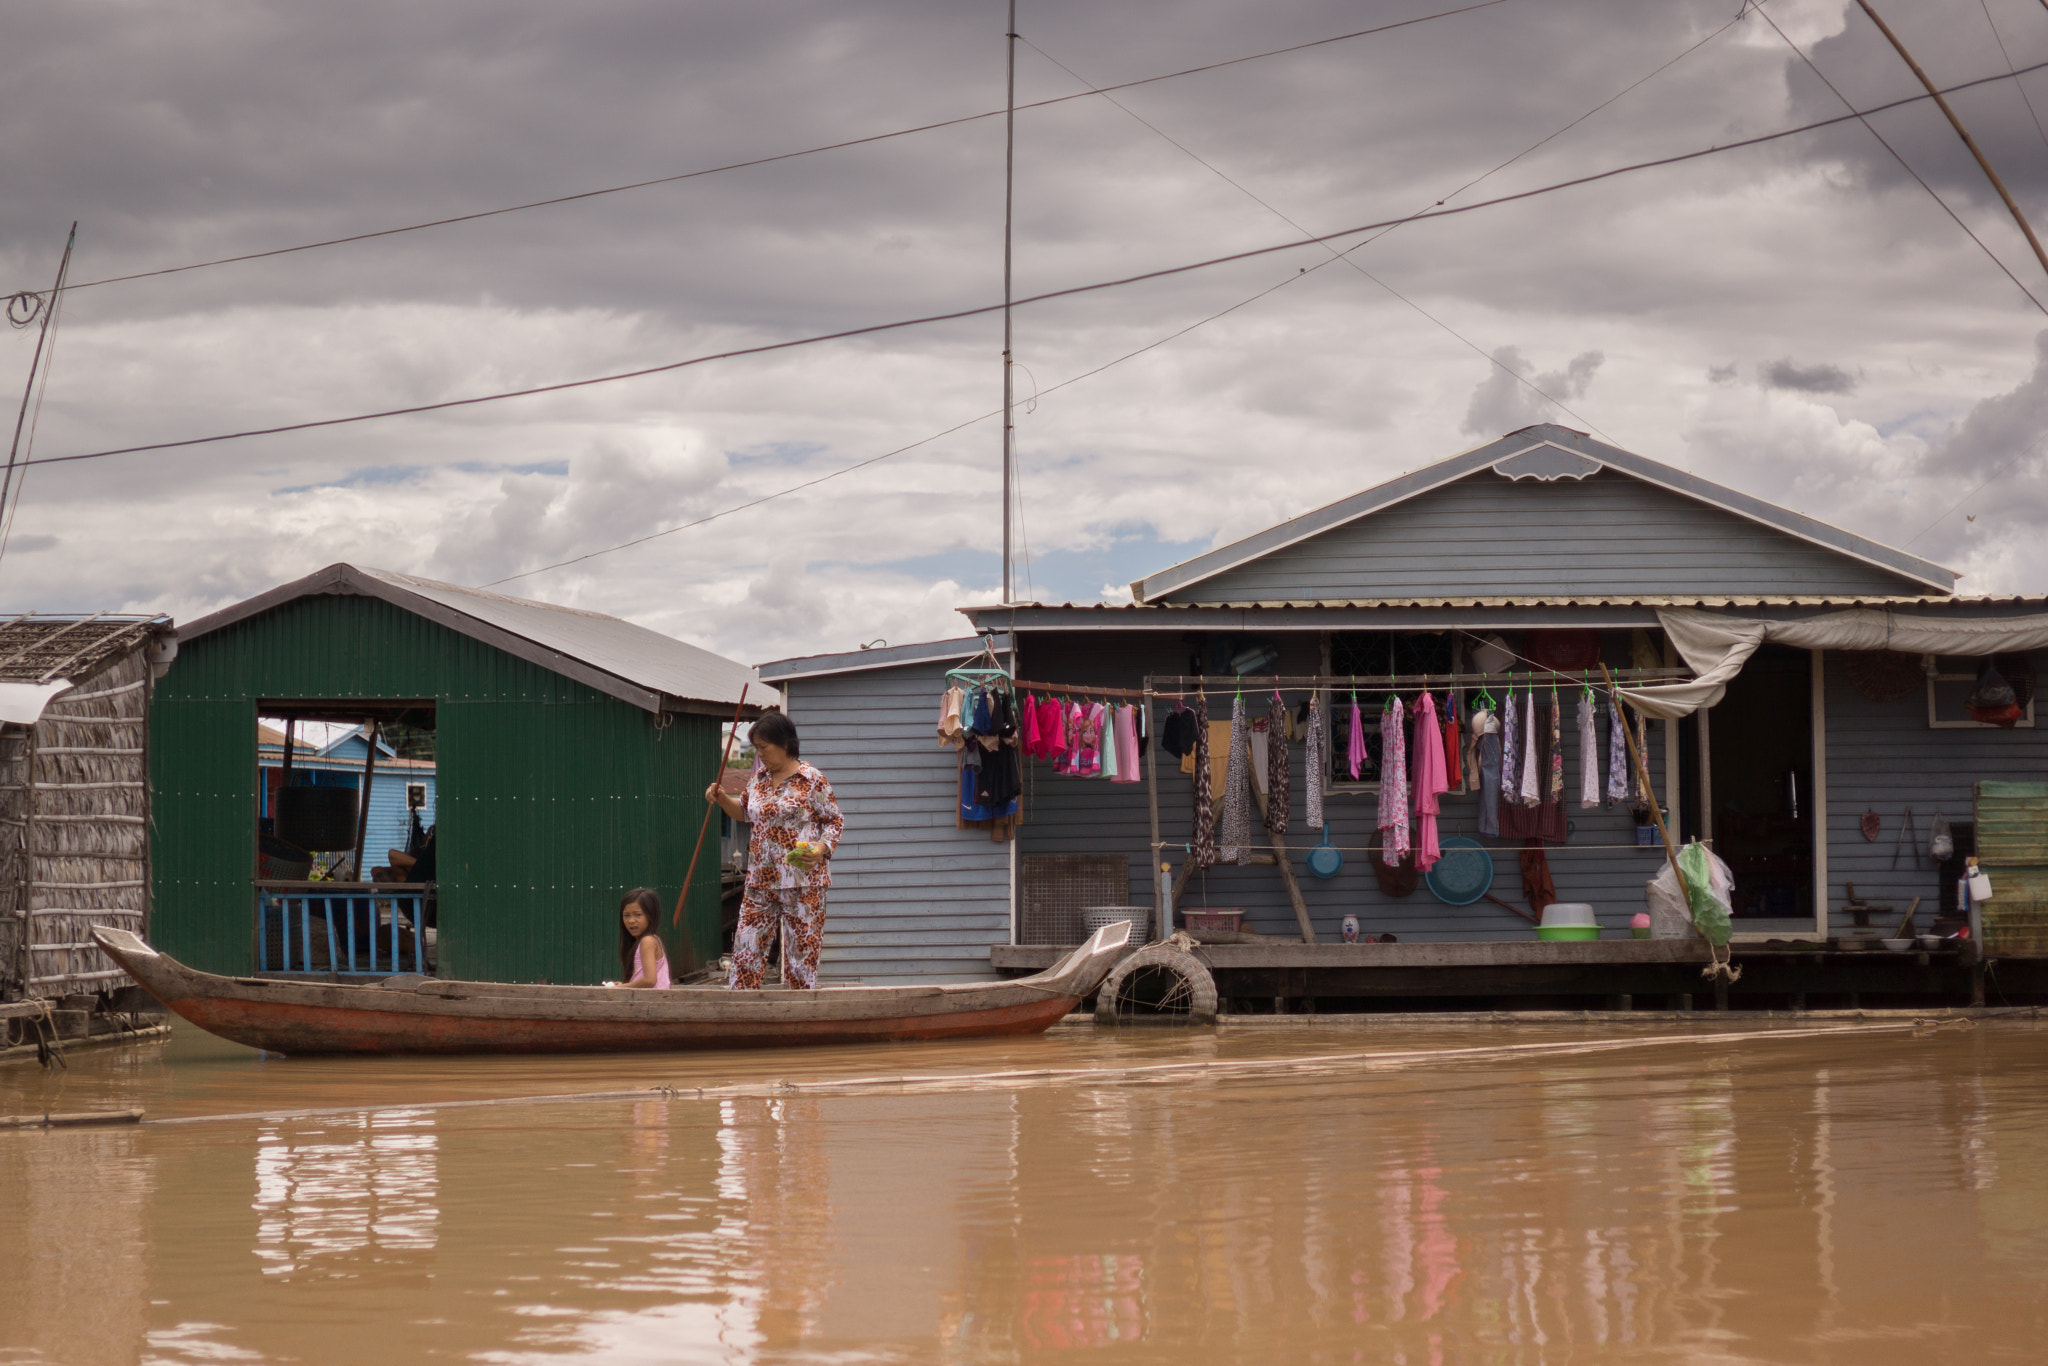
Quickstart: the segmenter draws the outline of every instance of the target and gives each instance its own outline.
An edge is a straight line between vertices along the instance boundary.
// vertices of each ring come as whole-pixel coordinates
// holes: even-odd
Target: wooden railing
[[[347,977],[385,977],[407,972],[428,973],[423,912],[432,884],[311,882],[258,880],[254,883],[256,910],[255,941],[257,973],[333,975]]]

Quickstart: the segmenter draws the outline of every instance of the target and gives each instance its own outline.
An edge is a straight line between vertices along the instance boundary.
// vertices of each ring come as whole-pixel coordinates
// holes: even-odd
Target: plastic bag
[[[1967,703],[1970,716],[1975,722],[2010,728],[2024,717],[2024,708],[2020,706],[2014,689],[1991,662],[1987,662]]]
[[[1937,862],[1944,861],[1952,857],[1955,851],[1953,838],[1949,823],[1941,812],[1936,812],[1931,826],[1930,855]]]
[[[1693,900],[1668,861],[1645,886],[1651,922],[1652,939],[1688,938],[1695,924],[1712,943],[1726,944],[1731,928],[1729,908],[1735,883],[1729,866],[1704,845],[1694,842],[1681,851],[1679,861],[1682,868],[1690,862],[1697,863],[1702,884],[1698,901]]]

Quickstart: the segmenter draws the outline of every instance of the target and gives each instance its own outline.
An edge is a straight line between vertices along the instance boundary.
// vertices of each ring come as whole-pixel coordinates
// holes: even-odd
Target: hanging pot
[[[1309,849],[1305,860],[1309,873],[1320,879],[1328,879],[1336,877],[1344,864],[1341,850],[1330,846],[1330,828],[1325,824],[1321,845]]]

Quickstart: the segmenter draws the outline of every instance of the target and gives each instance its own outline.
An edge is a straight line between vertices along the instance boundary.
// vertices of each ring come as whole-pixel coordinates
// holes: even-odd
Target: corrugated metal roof
[[[762,677],[770,679],[795,679],[829,674],[857,672],[939,660],[961,660],[979,652],[987,641],[999,653],[1011,649],[1011,642],[1006,632],[994,632],[983,635],[908,644],[793,658],[769,662],[758,666]]]
[[[196,621],[180,631],[180,640],[194,639],[297,598],[319,594],[374,596],[651,711],[667,709],[669,702],[735,706],[745,686],[749,705],[774,706],[781,700],[748,666],[619,618],[378,569],[357,567],[343,562]]]
[[[1827,608],[1874,607],[1952,608],[1959,606],[2041,607],[2048,604],[2048,598],[1911,595],[1885,596],[1798,595],[1644,595],[1550,596],[1522,597],[1413,597],[1376,599],[1239,601],[1188,603],[1028,603],[967,606],[959,609],[971,617],[1013,611],[1076,611],[1135,614],[1190,613],[1208,611],[1335,609],[1367,610],[1532,608],[1536,607],[1707,608],[1816,607]]]

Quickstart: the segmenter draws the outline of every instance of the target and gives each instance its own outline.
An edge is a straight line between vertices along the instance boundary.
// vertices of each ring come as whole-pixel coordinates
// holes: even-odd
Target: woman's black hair
[[[621,922],[619,926],[622,981],[630,981],[637,975],[638,967],[636,962],[640,937],[628,933],[623,924],[623,911],[629,906],[637,905],[644,915],[648,928],[646,933],[658,935],[658,924],[661,908],[659,899],[651,888],[635,888],[622,898],[619,908]]]
[[[769,711],[763,713],[753,724],[750,734],[750,742],[757,746],[764,741],[782,748],[792,758],[800,757],[800,742],[797,730],[792,721],[783,712]]]

